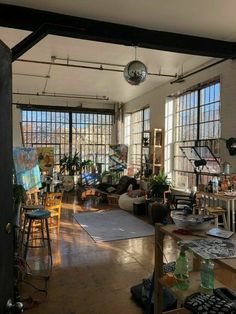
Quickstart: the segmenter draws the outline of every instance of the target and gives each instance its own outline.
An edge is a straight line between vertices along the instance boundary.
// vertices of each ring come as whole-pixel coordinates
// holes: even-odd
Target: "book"
[[[234,233],[234,232],[218,228],[213,228],[209,230],[208,229],[207,235],[210,235],[216,237],[227,239],[231,237]]]

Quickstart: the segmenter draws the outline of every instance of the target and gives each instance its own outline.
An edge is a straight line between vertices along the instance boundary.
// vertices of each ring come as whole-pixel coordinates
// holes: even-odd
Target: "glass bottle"
[[[207,187],[208,191],[206,192],[211,193],[213,192],[213,190],[212,181],[210,180],[208,183]]]
[[[212,185],[213,193],[218,193],[218,179],[215,175],[212,180]]]
[[[201,286],[202,288],[211,290],[214,289],[214,263],[208,258],[201,260]]]
[[[188,263],[188,259],[186,255],[186,251],[184,247],[181,247],[179,255],[176,261],[176,265],[174,273],[174,276],[177,282],[176,287],[177,289],[182,290],[186,290],[189,286],[189,278]]]

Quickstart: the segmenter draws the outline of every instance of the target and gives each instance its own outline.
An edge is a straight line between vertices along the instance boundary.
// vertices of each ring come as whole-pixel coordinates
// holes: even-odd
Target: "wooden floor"
[[[131,298],[130,287],[141,282],[143,278],[147,278],[153,272],[154,258],[154,236],[127,240],[99,243],[95,243],[85,231],[73,219],[72,214],[77,212],[86,210],[111,209],[108,205],[103,206],[99,205],[94,206],[92,201],[85,202],[84,206],[78,205],[73,195],[66,196],[62,211],[60,235],[52,234],[53,258],[53,267],[51,276],[48,282],[48,293],[46,297],[43,292],[38,292],[28,284],[24,283],[20,284],[20,292],[22,298],[32,297],[33,302],[26,302],[26,307],[33,307],[26,311],[33,314],[58,314],[122,314],[136,314],[143,313],[142,309],[136,305]],[[173,260],[176,253],[176,246],[172,243],[170,239],[167,239],[165,247],[166,256],[168,260]],[[32,268],[41,269],[40,256],[33,254],[38,250],[34,249],[29,257],[29,262]],[[44,280],[27,280],[30,284],[34,284],[38,288],[44,287]]]
[[[144,313],[131,298],[130,287],[139,283],[153,273],[154,257],[154,236],[127,240],[99,243],[95,243],[73,218],[72,214],[77,212],[90,211],[101,209],[112,210],[111,206],[95,204],[90,200],[81,205],[76,200],[74,196],[71,194],[66,196],[62,211],[60,234],[52,233],[53,261],[53,268],[47,287],[47,295],[36,290],[45,288],[45,281],[26,276],[24,282],[20,284],[20,292],[21,298],[26,300],[25,305],[28,313],[35,314],[104,314],[139,314]],[[31,249],[27,261],[33,270],[39,270],[40,275],[45,264],[42,249]],[[236,292],[236,275],[216,267],[215,272],[216,278]],[[164,253],[166,258],[163,262],[175,260],[177,252],[177,244],[169,237],[164,239]]]

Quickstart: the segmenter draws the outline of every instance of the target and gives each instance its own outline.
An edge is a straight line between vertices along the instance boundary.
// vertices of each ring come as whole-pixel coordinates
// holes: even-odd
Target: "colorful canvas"
[[[38,164],[38,157],[36,148],[32,148],[17,147],[13,148],[13,157],[15,169],[17,184],[19,184],[23,186],[25,190],[28,190],[34,188],[40,188],[41,186],[41,181],[40,170]]]
[[[54,148],[52,147],[37,147],[38,160],[41,171],[51,172],[54,165]]]
[[[110,145],[110,147],[114,152],[114,154],[112,154],[108,157],[114,162],[114,164],[111,168],[114,170],[121,170],[121,171],[127,168],[128,147],[127,145],[122,144],[118,144],[116,145]]]
[[[21,172],[29,170],[36,166],[38,163],[38,157],[36,148],[28,147],[16,147],[14,148],[13,149],[13,157],[15,168],[16,173],[21,173]]]
[[[36,165],[36,166],[29,170],[24,171],[20,173],[16,174],[17,182],[19,184],[23,186],[25,190],[27,190],[35,188],[39,188],[41,187],[40,170],[38,165]]]

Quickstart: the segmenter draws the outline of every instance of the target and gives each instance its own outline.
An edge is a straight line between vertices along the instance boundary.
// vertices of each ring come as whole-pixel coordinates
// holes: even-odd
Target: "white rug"
[[[120,240],[134,238],[149,236],[154,235],[154,227],[134,216],[122,210],[118,209],[119,210],[102,210],[95,212],[77,213],[73,215],[75,219],[87,232],[92,238],[95,242],[110,241]]]

